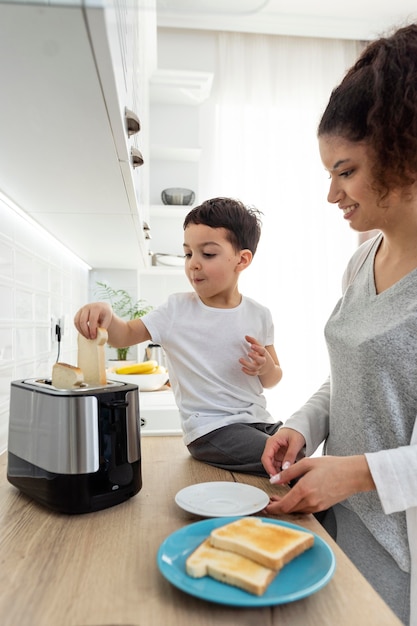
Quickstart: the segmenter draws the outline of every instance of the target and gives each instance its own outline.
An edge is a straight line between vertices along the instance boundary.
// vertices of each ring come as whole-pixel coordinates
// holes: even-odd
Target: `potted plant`
[[[126,290],[120,289],[115,290],[108,283],[97,281],[98,287],[94,293],[101,299],[107,300],[111,305],[113,310],[119,317],[130,320],[140,318],[150,311],[154,307],[147,305],[145,301],[141,299],[134,301],[131,296]],[[115,348],[117,352],[117,359],[120,361],[126,361],[130,347],[123,347],[121,348]]]

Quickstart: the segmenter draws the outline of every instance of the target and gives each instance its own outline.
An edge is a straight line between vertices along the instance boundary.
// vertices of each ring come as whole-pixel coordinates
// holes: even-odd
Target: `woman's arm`
[[[282,497],[272,495],[270,504],[266,508],[267,512],[273,514],[284,514],[300,512],[305,513],[313,513],[324,510],[336,504],[357,493],[375,490],[375,485],[364,454],[346,457],[326,456],[311,458],[305,458],[294,464],[274,477],[274,484],[286,484],[297,479],[296,483],[288,493]]]
[[[408,509],[412,507],[417,507],[417,490],[416,486],[417,468],[417,442],[408,446],[402,446],[396,449],[384,450],[373,453],[368,453],[365,455],[384,511],[387,514]]]

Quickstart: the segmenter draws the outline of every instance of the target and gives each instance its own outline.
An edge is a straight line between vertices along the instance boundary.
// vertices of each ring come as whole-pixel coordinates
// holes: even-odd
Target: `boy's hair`
[[[206,225],[212,228],[224,228],[227,232],[227,238],[236,252],[245,249],[249,249],[254,256],[260,238],[262,222],[260,218],[261,212],[254,208],[245,206],[241,201],[224,197],[217,198],[209,199],[190,211],[185,218],[183,226],[185,230],[189,224],[201,224]]]

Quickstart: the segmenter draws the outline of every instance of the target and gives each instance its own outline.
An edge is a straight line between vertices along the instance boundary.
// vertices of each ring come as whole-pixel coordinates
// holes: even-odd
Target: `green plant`
[[[150,311],[153,307],[149,305],[142,299],[134,301],[131,296],[126,290],[120,289],[115,290],[108,283],[97,281],[98,289],[95,290],[95,293],[98,298],[108,300],[114,312],[121,318],[130,320],[140,318]],[[123,347],[121,348],[116,348],[118,360],[126,360],[130,347]]]

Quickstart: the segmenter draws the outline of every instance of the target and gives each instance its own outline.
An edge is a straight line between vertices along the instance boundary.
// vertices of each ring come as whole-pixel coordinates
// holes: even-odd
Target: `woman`
[[[417,205],[417,25],[411,25],[369,45],[332,94],[319,125],[318,135],[321,158],[330,178],[329,202],[337,204],[345,220],[358,232],[379,231],[375,237],[361,245],[348,265],[344,278],[344,293],[324,328],[330,359],[330,376],[318,392],[267,441],[261,461],[274,484],[297,482],[283,498],[272,497],[266,512],[273,514],[296,512],[322,513],[322,522],[346,553],[404,623],[417,624]],[[324,457],[308,458],[324,440]]]

